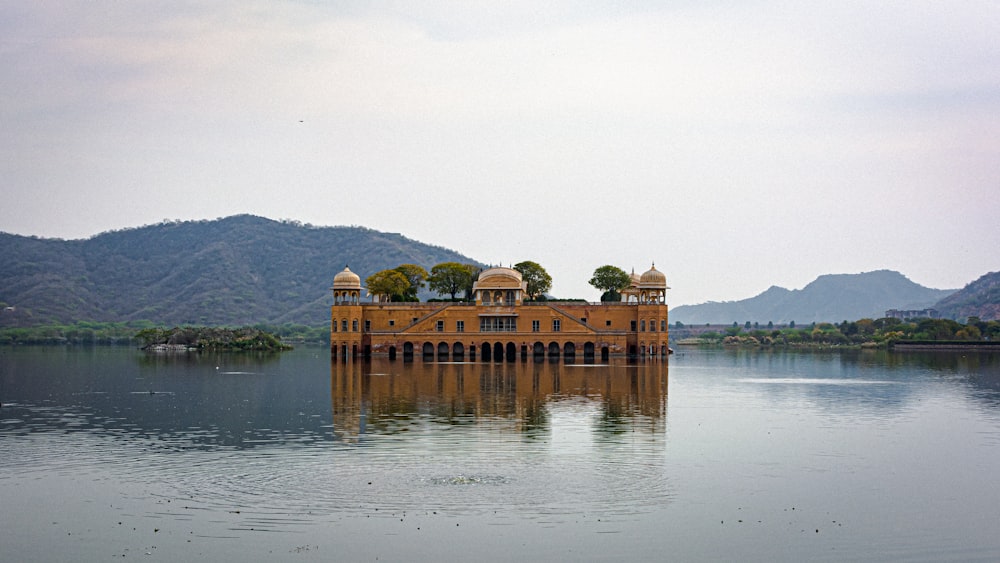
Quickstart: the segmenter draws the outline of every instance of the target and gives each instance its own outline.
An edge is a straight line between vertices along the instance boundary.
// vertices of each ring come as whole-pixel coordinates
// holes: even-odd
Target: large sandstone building
[[[360,277],[346,268],[335,276],[332,289],[334,300],[331,310],[331,354],[342,359],[377,356],[410,360],[416,356],[426,361],[509,361],[541,358],[606,362],[611,357],[643,358],[668,355],[668,309],[665,298],[666,277],[654,267],[641,275],[633,273],[631,287],[623,291],[621,302],[586,303],[582,302],[525,302],[526,286],[520,273],[512,268],[494,267],[482,271],[473,287],[474,303],[432,302],[422,303],[362,302],[362,287]]]

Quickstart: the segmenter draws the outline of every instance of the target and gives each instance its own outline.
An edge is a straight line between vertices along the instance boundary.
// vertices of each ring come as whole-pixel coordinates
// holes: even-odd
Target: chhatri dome
[[[658,289],[669,289],[666,285],[666,278],[664,274],[656,269],[654,263],[651,268],[651,269],[641,275],[639,279],[639,288]]]
[[[640,275],[635,273],[634,267],[629,275],[630,279],[629,287],[624,288],[621,292],[622,297],[622,301],[626,302],[626,303],[639,300],[639,293]]]
[[[640,275],[635,273],[634,268],[633,268],[631,273],[630,274],[631,286],[637,288],[639,283],[641,279]]]
[[[638,286],[638,302],[645,304],[660,304],[665,303],[665,291],[670,288],[666,284],[666,276],[655,268],[655,264],[653,264],[650,269],[640,276]]]
[[[335,275],[332,288],[335,305],[356,305],[360,302],[361,286],[361,282],[360,277],[345,266],[344,270]]]
[[[349,269],[349,267],[345,266],[344,270],[335,275],[333,282],[333,289],[361,289],[361,282],[360,277]]]

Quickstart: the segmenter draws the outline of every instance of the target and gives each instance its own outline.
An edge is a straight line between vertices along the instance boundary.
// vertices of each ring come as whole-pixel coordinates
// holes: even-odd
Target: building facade
[[[889,318],[896,318],[901,320],[921,318],[926,318],[935,319],[941,317],[937,309],[929,308],[928,309],[914,310],[904,310],[892,309],[885,311],[884,317]]]
[[[580,302],[525,302],[526,286],[520,273],[511,268],[495,267],[482,271],[473,287],[474,302],[463,303],[441,302],[411,303],[361,302],[362,287],[360,277],[346,268],[335,276],[332,289],[334,300],[331,310],[331,355],[345,359],[376,356],[431,361],[510,361],[541,358],[606,362],[611,357],[643,358],[668,355],[668,309],[665,297],[666,277],[654,267],[640,276],[633,273],[631,287],[623,291],[621,302],[588,303]]]

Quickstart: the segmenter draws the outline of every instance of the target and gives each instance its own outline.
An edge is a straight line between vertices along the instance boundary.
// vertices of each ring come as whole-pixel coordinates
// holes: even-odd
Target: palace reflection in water
[[[464,363],[405,362],[376,359],[358,362],[333,359],[331,363],[331,396],[334,431],[339,439],[349,442],[363,441],[365,436],[406,432],[408,423],[415,420],[445,425],[469,425],[489,420],[492,426],[503,420],[510,421],[509,430],[529,436],[543,436],[550,432],[552,407],[567,401],[583,401],[597,409],[594,431],[612,434],[627,431],[662,433],[666,411],[668,386],[668,362],[657,360],[638,363],[572,364],[558,362]]]

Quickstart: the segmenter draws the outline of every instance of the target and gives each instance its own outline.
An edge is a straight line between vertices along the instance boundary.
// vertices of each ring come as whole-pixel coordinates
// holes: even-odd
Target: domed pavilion
[[[335,305],[351,304],[356,305],[360,303],[360,297],[362,289],[360,277],[345,266],[344,270],[335,275],[332,287]]]
[[[527,285],[521,273],[511,267],[495,266],[482,270],[472,285],[471,301],[385,302],[372,298],[362,302],[360,293],[364,290],[360,276],[346,267],[334,277],[331,313],[331,354],[344,360],[360,357],[385,356],[395,360],[400,354],[404,361],[494,361],[559,360],[584,363],[607,362],[614,357],[649,360],[668,356],[668,308],[666,304],[667,277],[654,266],[639,276],[632,271],[630,286],[622,290],[622,301],[589,302],[579,301],[526,301]]]

